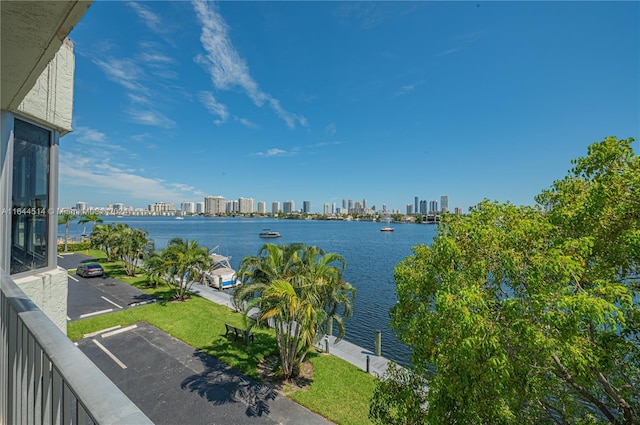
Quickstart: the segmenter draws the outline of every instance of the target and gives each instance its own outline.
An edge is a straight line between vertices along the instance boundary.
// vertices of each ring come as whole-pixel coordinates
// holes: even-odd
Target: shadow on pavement
[[[250,417],[257,417],[270,414],[269,401],[277,398],[277,392],[273,388],[259,383],[241,374],[228,366],[205,354],[197,351],[192,355],[200,360],[205,368],[204,372],[185,378],[181,384],[181,388],[195,392],[208,401],[218,405],[241,401],[247,405],[246,415]]]

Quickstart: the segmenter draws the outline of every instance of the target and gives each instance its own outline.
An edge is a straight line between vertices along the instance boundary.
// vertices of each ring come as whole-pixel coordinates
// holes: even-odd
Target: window
[[[48,230],[50,217],[49,210],[50,150],[52,132],[24,121],[14,119],[14,128],[13,176],[12,195],[11,258],[10,274],[20,273],[48,266]]]

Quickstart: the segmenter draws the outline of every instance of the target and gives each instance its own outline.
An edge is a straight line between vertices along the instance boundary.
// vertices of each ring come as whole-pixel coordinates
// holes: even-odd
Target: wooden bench
[[[246,330],[238,328],[225,322],[226,331],[225,336],[228,336],[230,333],[234,335],[234,341],[237,341],[240,336],[246,345],[250,341],[254,342],[254,334]]]

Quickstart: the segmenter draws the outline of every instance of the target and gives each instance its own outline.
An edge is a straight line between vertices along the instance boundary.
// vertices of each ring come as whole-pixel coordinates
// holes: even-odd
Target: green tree
[[[378,380],[370,404],[369,418],[378,424],[391,425],[417,425],[426,424],[426,417],[427,387],[424,378],[419,374],[413,372],[394,363],[390,363],[388,369]]]
[[[257,324],[269,324],[275,328],[280,358],[280,372],[285,380],[297,376],[307,353],[323,334],[331,317],[338,323],[341,338],[344,333],[343,315],[349,315],[355,292],[352,286],[342,280],[342,272],[344,268],[344,259],[336,253],[326,253],[319,248],[298,244],[284,245],[264,244],[257,256],[246,257],[242,260],[238,275],[243,284],[234,294],[235,305],[242,308],[246,318],[253,307],[258,308]]]
[[[58,215],[58,224],[65,224],[65,231],[64,248],[64,252],[68,252],[68,241],[69,223],[74,220],[75,220],[76,216],[72,214],[68,213],[63,213]]]
[[[632,140],[607,139],[589,146],[588,157],[576,159],[569,175],[536,198],[547,210],[483,201],[466,216],[444,215],[431,246],[414,246],[412,255],[397,265],[395,272],[398,302],[391,310],[392,324],[400,339],[411,347],[413,369],[428,382],[426,421],[432,423],[586,423],[603,422],[633,424],[639,421],[640,364],[638,290],[640,266],[640,165],[630,146]]]
[[[164,274],[167,283],[176,290],[175,298],[180,301],[186,300],[186,295],[193,283],[202,279],[203,273],[211,267],[212,263],[207,247],[198,244],[197,240],[186,240],[179,238],[175,238],[170,240],[166,248],[159,254],[163,260],[159,268]]]
[[[153,243],[147,236],[147,231],[136,228],[131,228],[127,226],[115,230],[118,234],[117,241],[118,245],[117,250],[119,257],[123,262],[125,270],[128,276],[134,276],[137,268],[145,254],[153,250]]]
[[[92,231],[95,229],[97,223],[102,223],[103,219],[95,213],[89,213],[82,215],[82,216],[79,221],[79,224],[83,224],[91,222],[93,226]]]

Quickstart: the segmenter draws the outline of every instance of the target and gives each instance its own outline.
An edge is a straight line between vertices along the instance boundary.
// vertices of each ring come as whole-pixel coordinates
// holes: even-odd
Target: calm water
[[[301,220],[284,220],[260,218],[227,218],[187,217],[183,220],[176,220],[172,217],[140,217],[106,218],[104,223],[119,222],[148,231],[149,237],[154,240],[156,249],[164,248],[171,238],[197,239],[199,243],[211,248],[218,247],[217,252],[231,257],[230,263],[236,270],[244,256],[257,254],[261,246],[267,241],[279,244],[298,242],[318,246],[328,252],[336,252],[345,258],[347,265],[344,275],[345,279],[356,287],[357,293],[353,317],[348,321],[345,339],[371,351],[375,351],[375,330],[382,331],[382,355],[406,365],[409,359],[409,349],[397,340],[389,327],[389,309],[396,301],[393,269],[398,262],[412,254],[411,247],[420,244],[430,244],[437,230],[434,225],[393,224],[395,231],[390,233],[380,232],[381,223],[361,222]],[[282,237],[275,239],[260,239],[257,234],[265,228],[280,232]],[[87,226],[70,223],[70,236],[79,236],[86,227],[88,234],[91,230],[91,222]],[[64,236],[64,225],[60,225],[58,234]]]

